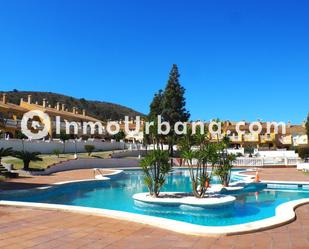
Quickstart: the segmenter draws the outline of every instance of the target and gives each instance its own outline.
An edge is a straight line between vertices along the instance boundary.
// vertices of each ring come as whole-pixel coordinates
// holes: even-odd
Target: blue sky
[[[169,71],[173,63],[178,64],[181,75],[181,82],[186,89],[187,107],[190,111],[193,119],[202,119],[207,120],[217,117],[230,120],[268,120],[300,122],[305,118],[309,110],[309,1],[268,1],[258,0],[233,1],[141,0],[79,1],[75,0],[23,1],[0,1],[0,90],[24,90],[49,91],[71,95],[75,97],[113,102],[128,106],[147,114],[154,92],[165,87]]]

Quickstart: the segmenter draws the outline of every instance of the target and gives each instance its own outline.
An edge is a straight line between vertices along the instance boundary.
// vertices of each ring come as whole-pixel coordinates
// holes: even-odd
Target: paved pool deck
[[[297,220],[289,224],[265,231],[241,235],[213,237],[191,236],[181,234],[141,224],[108,218],[60,211],[55,211],[29,208],[13,207],[0,207],[0,248],[58,248],[105,248],[109,249],[113,248],[117,249],[128,248],[141,248],[145,249],[150,248],[198,248],[223,249],[227,248],[240,249],[256,248],[267,249],[282,249],[286,248],[293,249],[309,249],[309,205],[304,205],[296,209]],[[51,176],[38,176],[11,180],[7,183],[11,188],[15,185],[21,187],[21,184],[26,184],[27,187],[31,186],[46,185],[61,181],[76,180],[93,178],[93,170],[77,170],[58,173]],[[309,181],[309,176],[297,171],[296,169],[261,169],[260,174],[261,180]],[[5,186],[3,183],[1,188]]]
[[[52,185],[53,183],[60,182],[79,180],[88,179],[94,179],[94,171],[91,169],[84,169],[80,170],[65,171],[56,173],[50,175],[34,176],[22,176],[18,178],[12,178],[0,183],[0,190],[14,190],[27,189]],[[104,174],[113,173],[114,169],[109,170],[105,169],[99,169]]]

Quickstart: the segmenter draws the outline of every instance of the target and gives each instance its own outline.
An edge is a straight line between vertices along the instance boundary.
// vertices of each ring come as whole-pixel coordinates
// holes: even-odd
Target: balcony
[[[244,137],[244,141],[247,142],[259,142],[259,138],[258,134],[245,134]]]
[[[262,143],[273,142],[275,138],[276,137],[272,134],[263,134],[265,135],[260,135],[260,142]]]
[[[296,135],[294,136],[293,137],[293,145],[296,146],[303,145],[307,145],[308,143],[308,139],[307,135]]]
[[[5,119],[4,122],[4,126],[6,127],[15,128],[19,128],[20,126],[20,122],[22,121],[10,119]]]
[[[233,142],[242,142],[243,141],[242,136],[232,135],[233,136],[229,136],[230,141]]]
[[[285,136],[280,136],[279,140],[282,144],[287,145],[291,145],[292,143],[292,136],[291,135],[287,135]]]

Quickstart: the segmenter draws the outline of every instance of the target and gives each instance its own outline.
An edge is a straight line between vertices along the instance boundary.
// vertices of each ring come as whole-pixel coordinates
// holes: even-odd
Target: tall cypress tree
[[[154,96],[154,97],[150,105],[150,112],[148,116],[150,120],[151,119],[153,122],[153,119],[156,119],[158,115],[162,115],[162,110],[163,106],[162,105],[163,95],[163,91],[160,89]]]
[[[173,155],[173,146],[176,141],[176,135],[174,131],[174,127],[175,123],[179,121],[184,122],[188,121],[190,117],[190,113],[185,108],[186,103],[184,95],[185,91],[184,87],[181,86],[179,80],[180,75],[176,64],[173,64],[172,68],[170,72],[168,81],[163,95],[162,102],[162,116],[164,120],[169,122],[171,126],[171,131],[168,137],[170,153],[171,158]]]
[[[153,122],[155,126],[151,126],[150,129],[150,133],[148,134],[147,135],[144,128],[144,141],[148,143],[158,144],[157,145],[158,149],[160,141],[162,144],[162,137],[158,134],[157,129],[157,117],[158,115],[162,115],[162,109],[163,91],[159,89],[158,93],[155,94],[152,101],[150,105],[150,111],[147,117],[147,121],[149,122]]]

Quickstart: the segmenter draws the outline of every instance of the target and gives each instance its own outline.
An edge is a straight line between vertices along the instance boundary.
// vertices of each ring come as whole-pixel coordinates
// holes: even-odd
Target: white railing
[[[264,163],[262,158],[250,158],[242,157],[238,157],[233,164],[236,166],[250,166],[254,167],[263,166]]]
[[[237,157],[233,164],[234,166],[253,167],[277,166],[295,166],[301,161],[300,159],[296,157],[293,158],[283,157]],[[196,165],[198,160],[194,159],[192,161],[192,165]],[[188,166],[188,162],[183,161],[182,166]],[[176,165],[180,162],[176,162],[175,165]]]
[[[295,158],[281,157],[260,157],[256,158],[244,157],[237,157],[234,163],[235,166],[261,167],[266,166],[295,166],[300,160],[299,158],[293,157]]]

